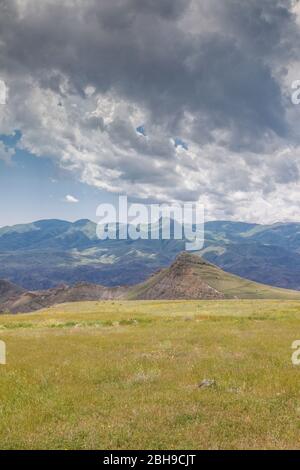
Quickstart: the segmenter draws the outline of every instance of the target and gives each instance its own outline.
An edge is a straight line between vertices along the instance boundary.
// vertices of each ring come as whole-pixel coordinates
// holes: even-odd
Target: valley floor
[[[147,302],[90,302],[60,305],[34,314],[0,316],[0,339],[7,343],[7,365],[0,365],[0,449],[253,449],[300,448],[300,367],[291,365],[292,342],[300,338],[300,301],[237,300],[233,301]],[[207,388],[198,388],[203,379],[215,380],[215,385]]]

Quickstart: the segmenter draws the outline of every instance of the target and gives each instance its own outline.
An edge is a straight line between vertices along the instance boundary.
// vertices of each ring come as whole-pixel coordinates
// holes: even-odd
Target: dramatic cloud
[[[5,105],[7,100],[7,90],[6,85],[4,81],[0,79],[0,105]]]
[[[138,198],[165,200],[200,200],[205,203],[208,216],[220,218],[240,218],[265,222],[280,219],[299,219],[297,197],[300,171],[299,166],[300,140],[297,125],[300,115],[300,109],[291,103],[291,82],[300,78],[299,43],[299,4],[291,0],[174,0],[43,0],[0,0],[0,74],[10,90],[5,111],[0,113],[0,134],[11,134],[17,129],[23,134],[18,145],[39,157],[49,156],[84,182],[112,192],[123,192]]]

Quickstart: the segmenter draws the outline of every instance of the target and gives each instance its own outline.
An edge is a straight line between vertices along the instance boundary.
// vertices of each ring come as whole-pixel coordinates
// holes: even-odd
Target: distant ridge
[[[176,259],[169,268],[162,269],[143,283],[128,287],[108,287],[82,282],[73,286],[61,285],[52,289],[32,292],[26,291],[6,281],[0,281],[0,313],[22,313],[29,312],[68,302],[114,300],[211,300],[234,299],[279,299],[300,300],[300,292],[277,288],[253,282],[228,273],[197,256],[185,252],[178,255]]]
[[[108,300],[126,298],[128,288],[122,287],[108,288],[100,285],[90,284],[82,282],[73,286],[61,285],[55,288],[41,291],[26,291],[22,290],[18,293],[18,286],[15,286],[15,295],[10,295],[10,298],[0,296],[0,312],[5,313],[25,313],[38,310],[49,307],[56,304],[61,304],[70,302]]]
[[[122,285],[129,285],[133,286],[146,280],[155,272],[170,265],[179,253],[185,249],[185,241],[173,239],[167,240],[148,240],[144,239],[134,240],[99,240],[96,235],[96,224],[86,218],[75,222],[52,219],[0,228],[0,279],[6,279],[28,290],[33,291],[54,288],[60,284],[73,285],[81,281],[111,287]],[[261,225],[229,221],[207,221],[205,225],[205,243],[203,249],[197,253],[206,260],[235,275],[261,283],[289,289],[300,290],[300,223],[279,223],[272,225]]]
[[[300,299],[300,292],[286,289],[276,288],[266,285],[257,283],[231,274],[226,272],[196,255],[185,252],[178,255],[175,261],[169,268],[163,269],[145,282],[132,288],[129,294],[129,298],[136,299],[168,299],[172,300],[181,299],[189,300],[194,299],[276,299],[284,298],[291,299]]]
[[[7,302],[16,297],[22,295],[25,291],[24,289],[6,280],[0,280],[0,302],[2,303]]]

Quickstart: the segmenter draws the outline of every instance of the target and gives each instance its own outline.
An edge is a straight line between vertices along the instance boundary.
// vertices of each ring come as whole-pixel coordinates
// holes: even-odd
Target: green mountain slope
[[[220,299],[231,299],[235,298],[240,299],[281,299],[300,300],[300,292],[291,290],[277,288],[253,282],[228,273],[202,259],[196,255],[192,255],[187,253],[182,253],[170,267],[162,270],[143,283],[133,288],[129,295],[129,299],[168,299],[172,300],[179,299],[199,299],[203,298]]]

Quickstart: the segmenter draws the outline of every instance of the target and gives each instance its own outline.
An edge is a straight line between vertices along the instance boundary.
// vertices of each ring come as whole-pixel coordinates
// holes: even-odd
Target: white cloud
[[[300,107],[292,106],[289,98],[291,78],[296,79],[300,63],[296,45],[292,47],[295,36],[295,22],[289,14],[290,0],[252,0],[248,2],[205,0],[151,2],[144,0],[103,1],[59,0],[4,0],[0,5],[0,19],[1,63],[8,65],[5,73],[9,80],[9,101],[0,117],[0,133],[9,134],[20,128],[23,137],[18,145],[39,157],[48,156],[60,166],[71,171],[81,181],[105,190],[142,198],[166,201],[198,199],[205,203],[207,217],[241,219],[265,223],[288,218],[298,220],[300,138],[298,131]],[[187,143],[188,150],[173,146],[176,137]],[[136,127],[145,126],[146,138],[136,132]],[[68,194],[64,201],[74,203],[78,199]],[[32,52],[20,56],[20,50]],[[187,25],[192,32],[186,35]],[[43,36],[42,48],[39,40]]]
[[[75,197],[73,196],[68,194],[68,195],[65,196],[65,201],[69,203],[77,203],[80,201]]]

